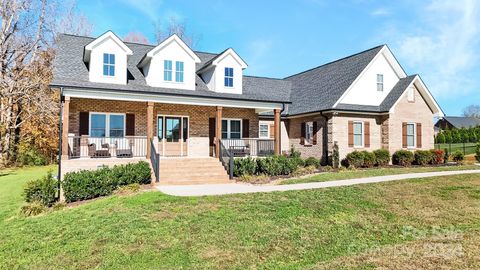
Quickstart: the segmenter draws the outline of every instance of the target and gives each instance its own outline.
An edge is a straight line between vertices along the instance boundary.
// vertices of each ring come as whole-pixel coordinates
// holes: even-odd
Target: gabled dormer
[[[195,90],[196,72],[195,64],[201,62],[198,56],[175,34],[174,34],[162,42],[157,46],[151,50],[143,57],[138,66],[143,71],[147,85],[155,87],[175,88],[176,89]]]
[[[89,70],[89,81],[94,82],[120,84],[127,84],[127,57],[133,54],[132,52],[113,32],[109,31],[100,36],[96,39],[85,46],[84,51],[84,62],[88,64]]]
[[[217,92],[240,94],[242,93],[243,70],[248,67],[241,57],[231,48],[229,48],[212,59],[203,67],[198,71],[210,90]]]
[[[400,79],[405,78],[406,74],[390,50],[387,45],[383,45],[381,49],[361,73],[337,102],[335,106],[340,103],[345,104],[351,104],[364,105],[379,106],[387,96]]]

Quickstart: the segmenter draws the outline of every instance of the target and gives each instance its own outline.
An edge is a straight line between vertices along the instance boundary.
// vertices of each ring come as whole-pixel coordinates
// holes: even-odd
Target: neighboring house
[[[436,122],[435,127],[439,129],[440,130],[452,129],[456,128],[457,129],[475,127],[480,126],[480,118],[470,117],[450,116],[446,116],[441,118]]]
[[[407,76],[386,45],[379,46],[365,51],[283,79],[277,79],[242,75],[248,65],[231,47],[218,54],[193,51],[175,34],[156,46],[124,42],[110,31],[97,38],[63,35],[59,37],[57,54],[54,64],[54,77],[51,87],[62,89],[62,172],[101,164],[127,162],[132,158],[150,158],[154,169],[166,183],[175,182],[175,178],[214,178],[223,181],[226,175],[219,162],[209,156],[219,157],[225,167],[229,167],[229,156],[265,156],[289,151],[292,146],[305,156],[316,156],[326,162],[332,151],[334,143],[338,144],[341,157],[354,150],[371,150],[386,148],[392,152],[401,149],[433,149],[433,116],[443,117],[442,111],[418,75]],[[210,174],[192,172],[206,166]],[[95,157],[110,157],[101,160]],[[196,157],[200,159],[189,159],[185,157]]]

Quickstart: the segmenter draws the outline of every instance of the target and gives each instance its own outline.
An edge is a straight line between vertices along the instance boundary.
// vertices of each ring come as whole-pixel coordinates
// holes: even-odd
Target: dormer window
[[[103,75],[106,76],[115,76],[115,55],[113,54],[104,53],[103,56]]]
[[[382,91],[384,90],[383,75],[384,74],[377,74],[377,91]]]
[[[184,62],[180,61],[176,61],[176,66],[175,81],[178,82],[184,82]]]
[[[172,61],[170,60],[164,60],[164,81],[172,81]]]
[[[224,86],[227,87],[233,87],[233,68],[225,67],[225,73]]]

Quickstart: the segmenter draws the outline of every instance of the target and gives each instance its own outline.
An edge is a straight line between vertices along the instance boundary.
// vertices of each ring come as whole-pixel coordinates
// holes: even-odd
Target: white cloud
[[[159,16],[159,9],[162,3],[162,1],[158,0],[141,0],[143,1],[135,0],[120,0],[124,3],[139,11],[145,15],[151,20],[156,22]]]
[[[444,0],[433,0],[426,6],[421,8],[415,20],[419,22],[410,33],[394,33],[395,46],[400,49],[399,58],[416,72],[420,72],[427,82],[431,90],[441,98],[445,97],[453,91],[457,94],[467,94],[472,92],[478,84],[472,78],[480,67],[477,63],[480,58],[480,33],[479,29],[480,21],[480,2],[473,0],[448,1]]]
[[[375,17],[386,16],[390,15],[391,13],[388,9],[384,8],[380,8],[373,10],[370,14],[370,15]]]

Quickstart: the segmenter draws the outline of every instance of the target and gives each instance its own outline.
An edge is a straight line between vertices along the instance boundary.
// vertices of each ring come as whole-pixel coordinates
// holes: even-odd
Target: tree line
[[[475,143],[480,142],[480,127],[474,127],[470,128],[452,129],[442,130],[435,138],[435,143],[439,144],[450,143]]]

